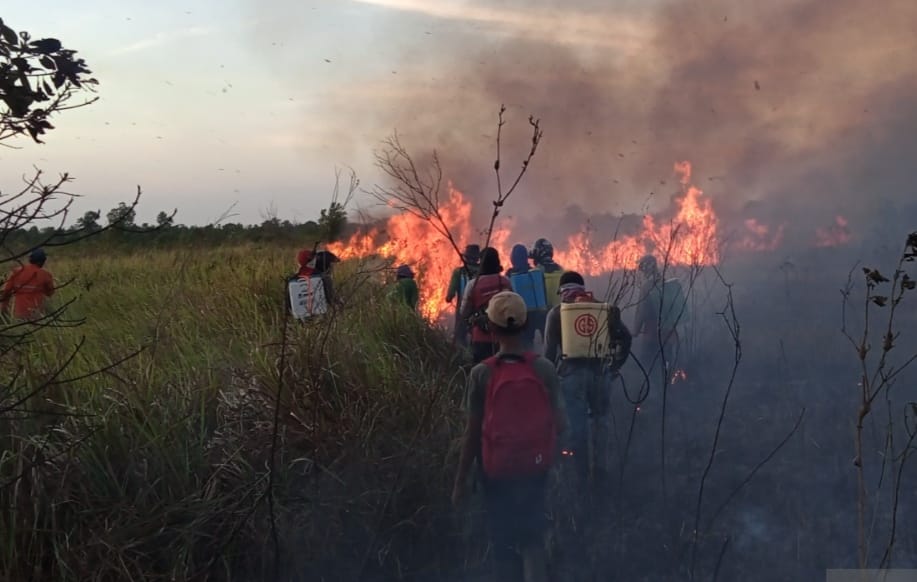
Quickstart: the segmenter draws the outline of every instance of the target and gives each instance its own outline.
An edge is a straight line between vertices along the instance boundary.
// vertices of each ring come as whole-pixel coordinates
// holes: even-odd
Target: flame
[[[366,233],[356,233],[348,242],[329,245],[329,249],[343,259],[362,258],[375,255],[392,260],[395,265],[409,264],[415,272],[420,293],[419,311],[428,321],[435,321],[444,315],[451,307],[444,302],[453,269],[460,263],[456,249],[434,224],[417,215],[407,212],[402,212],[389,218],[384,232],[374,229]],[[471,217],[472,205],[461,192],[448,184],[448,200],[438,209],[443,222],[449,226],[457,245],[461,248],[471,240]],[[509,230],[502,226],[494,231],[494,238],[508,239]]]
[[[755,251],[771,251],[777,249],[782,243],[786,224],[780,224],[773,233],[770,226],[762,223],[754,218],[749,218],[744,221],[745,230],[744,237],[739,240],[736,246],[741,249]]]
[[[566,246],[555,245],[555,260],[566,269],[575,270],[587,276],[598,276],[620,269],[635,269],[642,255],[653,254],[659,262],[674,266],[702,266],[718,264],[720,257],[719,221],[711,200],[692,184],[692,164],[686,160],[673,164],[682,191],[673,200],[674,217],[668,218],[645,215],[639,232],[624,235],[604,244],[594,244],[590,224],[568,238]],[[345,260],[375,256],[391,260],[395,265],[409,264],[415,272],[420,293],[419,311],[428,321],[435,322],[453,311],[453,306],[444,302],[453,269],[461,264],[457,250],[435,224],[409,212],[402,212],[389,217],[384,230],[375,229],[355,234],[347,242],[328,245],[330,250]],[[448,187],[448,197],[438,210],[459,249],[472,242],[482,242],[480,233],[472,228],[472,203],[450,183]],[[738,239],[738,247],[747,250],[774,250],[782,243],[785,224],[774,229],[752,218],[744,221],[743,238]],[[846,218],[837,216],[832,227],[817,230],[816,246],[837,246],[850,240]],[[513,227],[512,221],[500,220],[495,225],[488,245],[497,249],[507,268]],[[672,381],[687,379],[683,371],[675,371],[683,375]]]
[[[565,268],[576,270],[585,275],[596,276],[618,269],[635,269],[640,258],[647,254],[654,254],[658,261],[673,266],[695,266],[716,264],[719,260],[718,219],[710,199],[704,196],[702,191],[691,184],[692,165],[687,161],[675,163],[674,169],[683,187],[683,193],[674,200],[678,209],[676,215],[670,221],[659,221],[651,215],[644,215],[642,231],[634,235],[626,235],[598,248],[593,246],[587,232],[578,233],[568,239],[568,250],[555,252],[556,261]]]
[[[834,224],[826,228],[818,228],[816,232],[816,241],[815,243],[817,247],[837,247],[848,243],[852,237],[848,225],[848,220],[844,217],[839,215],[835,217]]]

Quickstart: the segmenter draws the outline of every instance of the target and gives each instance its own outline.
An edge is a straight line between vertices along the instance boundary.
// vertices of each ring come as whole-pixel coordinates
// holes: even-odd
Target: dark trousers
[[[510,582],[523,581],[524,557],[543,552],[544,546],[544,536],[547,526],[545,500],[547,475],[513,480],[501,480],[483,479],[483,492],[489,535],[493,548],[495,580]],[[540,577],[527,576],[526,578],[540,579]]]
[[[460,304],[457,304],[454,327],[454,339],[457,345],[464,347],[469,345],[469,329],[466,321],[458,315]]]

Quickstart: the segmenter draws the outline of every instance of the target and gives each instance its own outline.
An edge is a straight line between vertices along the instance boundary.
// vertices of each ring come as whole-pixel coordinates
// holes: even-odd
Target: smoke
[[[641,211],[648,200],[652,209],[664,207],[674,189],[670,184],[672,162],[683,159],[694,161],[698,185],[716,198],[720,211],[739,212],[748,201],[763,200],[775,218],[793,216],[798,223],[825,224],[836,214],[856,215],[860,221],[875,217],[877,195],[898,206],[910,199],[914,171],[907,159],[915,144],[917,74],[907,61],[917,48],[917,4],[903,0],[788,1],[740,4],[723,0],[712,2],[673,2],[638,23],[646,28],[639,43],[622,42],[618,48],[593,49],[569,43],[569,30],[558,32],[563,38],[503,35],[472,51],[460,46],[439,50],[438,74],[444,100],[422,92],[378,113],[379,130],[393,125],[418,137],[418,143],[441,150],[456,183],[473,196],[490,196],[494,186],[490,163],[496,106],[510,103],[506,168],[514,168],[512,153],[519,159],[527,145],[525,114],[531,112],[542,119],[546,137],[515,207],[524,206],[519,214],[533,216],[573,203],[589,214]],[[617,21],[628,18],[628,8],[571,8],[568,3],[502,3],[521,12],[551,9],[560,23],[571,10],[614,33]]]
[[[503,173],[513,173],[529,148],[528,114],[540,117],[546,135],[527,177],[509,206],[521,234],[537,236],[547,213],[558,218],[663,211],[678,188],[672,174],[672,163],[686,158],[694,163],[696,184],[714,198],[721,217],[754,217],[775,223],[788,222],[787,240],[812,238],[813,225],[830,225],[836,215],[848,216],[854,231],[888,231],[888,223],[913,209],[911,186],[916,175],[909,157],[917,143],[917,71],[907,62],[917,49],[917,4],[908,0],[776,0],[768,3],[675,0],[670,2],[519,0],[426,3],[403,0],[361,0],[351,5],[353,13],[372,12],[371,42],[381,63],[360,78],[313,97],[322,106],[309,108],[308,129],[349,156],[360,150],[371,151],[395,128],[420,159],[436,148],[453,183],[476,201],[483,221],[495,192],[493,161],[497,111],[501,102],[509,106],[503,138]],[[272,39],[281,34],[293,51],[311,12],[303,8],[284,20],[289,34],[270,28]],[[564,219],[555,229],[567,233],[582,227]]]

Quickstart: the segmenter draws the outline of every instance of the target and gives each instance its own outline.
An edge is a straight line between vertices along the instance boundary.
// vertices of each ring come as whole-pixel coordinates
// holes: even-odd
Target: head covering
[[[486,313],[489,321],[494,325],[505,330],[517,330],[523,327],[526,322],[528,308],[520,295],[510,291],[503,291],[491,297],[487,306]]]
[[[561,296],[562,303],[570,303],[575,301],[581,297],[587,297],[592,298],[592,294],[585,289],[585,283],[582,275],[575,271],[567,271],[561,276],[557,293]]]
[[[528,260],[528,251],[525,245],[517,244],[512,248],[511,255],[511,259],[512,269],[517,272],[527,272],[530,268]]]
[[[414,274],[412,270],[409,265],[402,265],[397,268],[396,273],[396,278],[414,278]]]
[[[652,255],[646,255],[641,258],[638,264],[638,268],[641,273],[648,275],[656,273],[658,269],[657,262],[656,258]]]
[[[531,251],[530,256],[537,265],[553,259],[554,250],[553,245],[547,238],[538,238],[535,242]]]
[[[481,247],[477,244],[468,244],[465,248],[463,255],[465,261],[471,264],[476,264],[480,261],[481,257]]]
[[[582,286],[586,285],[582,276],[582,275],[575,271],[567,271],[562,274],[559,281],[559,285],[562,286],[567,284],[574,283]]]
[[[502,272],[502,266],[500,262],[498,251],[492,247],[486,247],[481,254],[481,262],[479,274],[484,275],[498,274]]]
[[[42,248],[37,248],[32,250],[29,256],[30,263],[35,264],[42,264],[46,261],[47,257],[45,252]]]

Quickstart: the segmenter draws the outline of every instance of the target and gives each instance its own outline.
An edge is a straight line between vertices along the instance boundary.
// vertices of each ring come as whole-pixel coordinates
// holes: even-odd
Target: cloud
[[[187,38],[193,38],[207,36],[216,32],[216,28],[195,26],[179,30],[167,32],[159,32],[152,36],[115,49],[110,54],[114,56],[132,53],[149,49]]]
[[[436,19],[464,21],[487,26],[502,34],[525,36],[573,46],[616,48],[626,51],[637,50],[646,40],[650,29],[642,18],[634,13],[621,13],[612,21],[595,18],[592,12],[581,10],[574,6],[566,6],[562,9],[549,6],[544,7],[522,6],[518,8],[502,8],[485,5],[475,2],[456,2],[452,0],[433,1],[427,0],[351,0],[352,2],[425,15]]]

